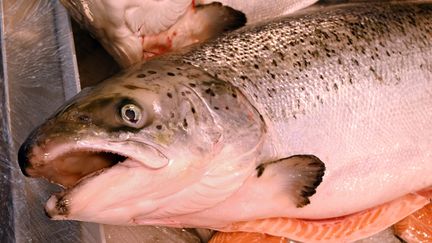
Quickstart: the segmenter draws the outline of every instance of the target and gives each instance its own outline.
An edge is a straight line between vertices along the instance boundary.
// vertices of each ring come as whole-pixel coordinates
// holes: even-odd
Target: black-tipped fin
[[[275,180],[276,183],[283,187],[283,191],[287,191],[292,199],[296,206],[300,208],[310,203],[309,197],[315,194],[317,188],[322,181],[325,170],[325,164],[317,157],[313,155],[296,155],[290,157],[262,164],[257,167],[257,178],[264,178]]]

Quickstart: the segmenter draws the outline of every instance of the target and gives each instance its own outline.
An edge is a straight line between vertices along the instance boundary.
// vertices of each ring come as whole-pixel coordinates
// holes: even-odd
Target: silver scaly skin
[[[395,199],[403,187],[409,192],[432,185],[431,179],[415,180],[416,176],[410,172],[431,171],[430,163],[432,156],[428,149],[432,143],[432,74],[432,1],[401,2],[334,5],[318,13],[301,14],[256,26],[248,27],[202,46],[179,57],[186,63],[202,69],[220,79],[232,83],[243,92],[266,121],[268,137],[264,148],[266,161],[299,154],[313,154],[321,158],[326,165],[326,174],[320,187],[322,193],[314,196],[316,201],[326,201],[326,203],[309,205],[310,212],[293,213],[294,217],[328,217],[362,210],[375,205],[380,201],[372,199],[377,194],[390,199]],[[384,186],[397,174],[401,179],[396,185],[398,194]],[[362,202],[339,205],[342,198],[357,198],[357,195],[364,195]],[[326,206],[328,211],[325,215],[315,212]],[[404,161],[407,173],[396,166]],[[327,184],[333,180],[338,181],[338,186]],[[278,212],[274,207],[266,213]],[[225,216],[235,214],[235,208]],[[366,164],[356,168],[355,163]],[[355,167],[355,173],[348,170]],[[374,188],[374,193],[370,193],[370,188]]]

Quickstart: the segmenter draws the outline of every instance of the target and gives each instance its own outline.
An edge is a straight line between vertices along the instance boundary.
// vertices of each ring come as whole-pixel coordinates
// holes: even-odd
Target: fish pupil
[[[125,115],[128,120],[129,121],[133,123],[135,123],[139,120],[137,120],[135,111],[131,109],[127,109],[125,112]]]

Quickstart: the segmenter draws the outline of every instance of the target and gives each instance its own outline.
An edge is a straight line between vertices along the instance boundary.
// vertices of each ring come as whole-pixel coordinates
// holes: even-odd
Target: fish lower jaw
[[[61,207],[61,205],[59,203],[59,198],[55,195],[51,195],[46,204],[45,209],[45,213],[50,219],[57,220],[66,220],[67,218],[65,212],[61,213],[60,211],[63,209],[65,209],[68,207]]]
[[[33,165],[29,173],[31,177],[39,177],[47,179],[49,182],[60,186],[62,190],[50,196],[45,205],[45,212],[48,217],[54,220],[63,220],[72,219],[68,217],[72,205],[71,202],[71,195],[80,189],[83,185],[96,178],[101,174],[106,172],[115,167],[129,168],[133,169],[139,167],[143,167],[143,163],[122,154],[112,151],[97,149],[79,148],[81,149],[73,149],[66,152],[59,153],[56,151],[58,155],[38,166]]]
[[[77,189],[83,184],[107,170],[111,168],[102,168],[87,175],[79,179],[73,186],[66,188],[59,192],[52,194],[47,201],[45,207],[45,212],[48,217],[54,220],[67,220],[68,218],[67,216],[70,212],[70,200],[68,196],[72,191]]]
[[[82,178],[74,185],[50,196],[45,205],[45,212],[48,217],[53,220],[72,220],[93,222],[120,225],[137,225],[134,221],[135,215],[137,211],[143,214],[150,213],[158,207],[151,199],[137,204],[133,203],[137,191],[145,190],[146,186],[151,179],[154,172],[142,165],[142,162],[127,158],[125,161],[116,164],[111,167],[99,169]],[[128,181],[128,183],[122,184],[118,182]]]

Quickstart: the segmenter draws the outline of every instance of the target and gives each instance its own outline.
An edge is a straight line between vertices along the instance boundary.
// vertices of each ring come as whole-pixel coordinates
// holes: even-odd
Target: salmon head
[[[239,186],[247,173],[254,165],[249,159],[256,157],[264,132],[264,125],[258,112],[235,87],[186,64],[171,65],[154,61],[142,67],[136,67],[97,86],[83,91],[65,105],[43,124],[34,130],[20,148],[18,158],[23,174],[33,177],[42,177],[65,188],[63,192],[51,196],[45,208],[49,216],[55,219],[70,219],[118,224],[146,223],[175,224],[175,222],[162,222],[160,218],[202,210],[224,199]]]

